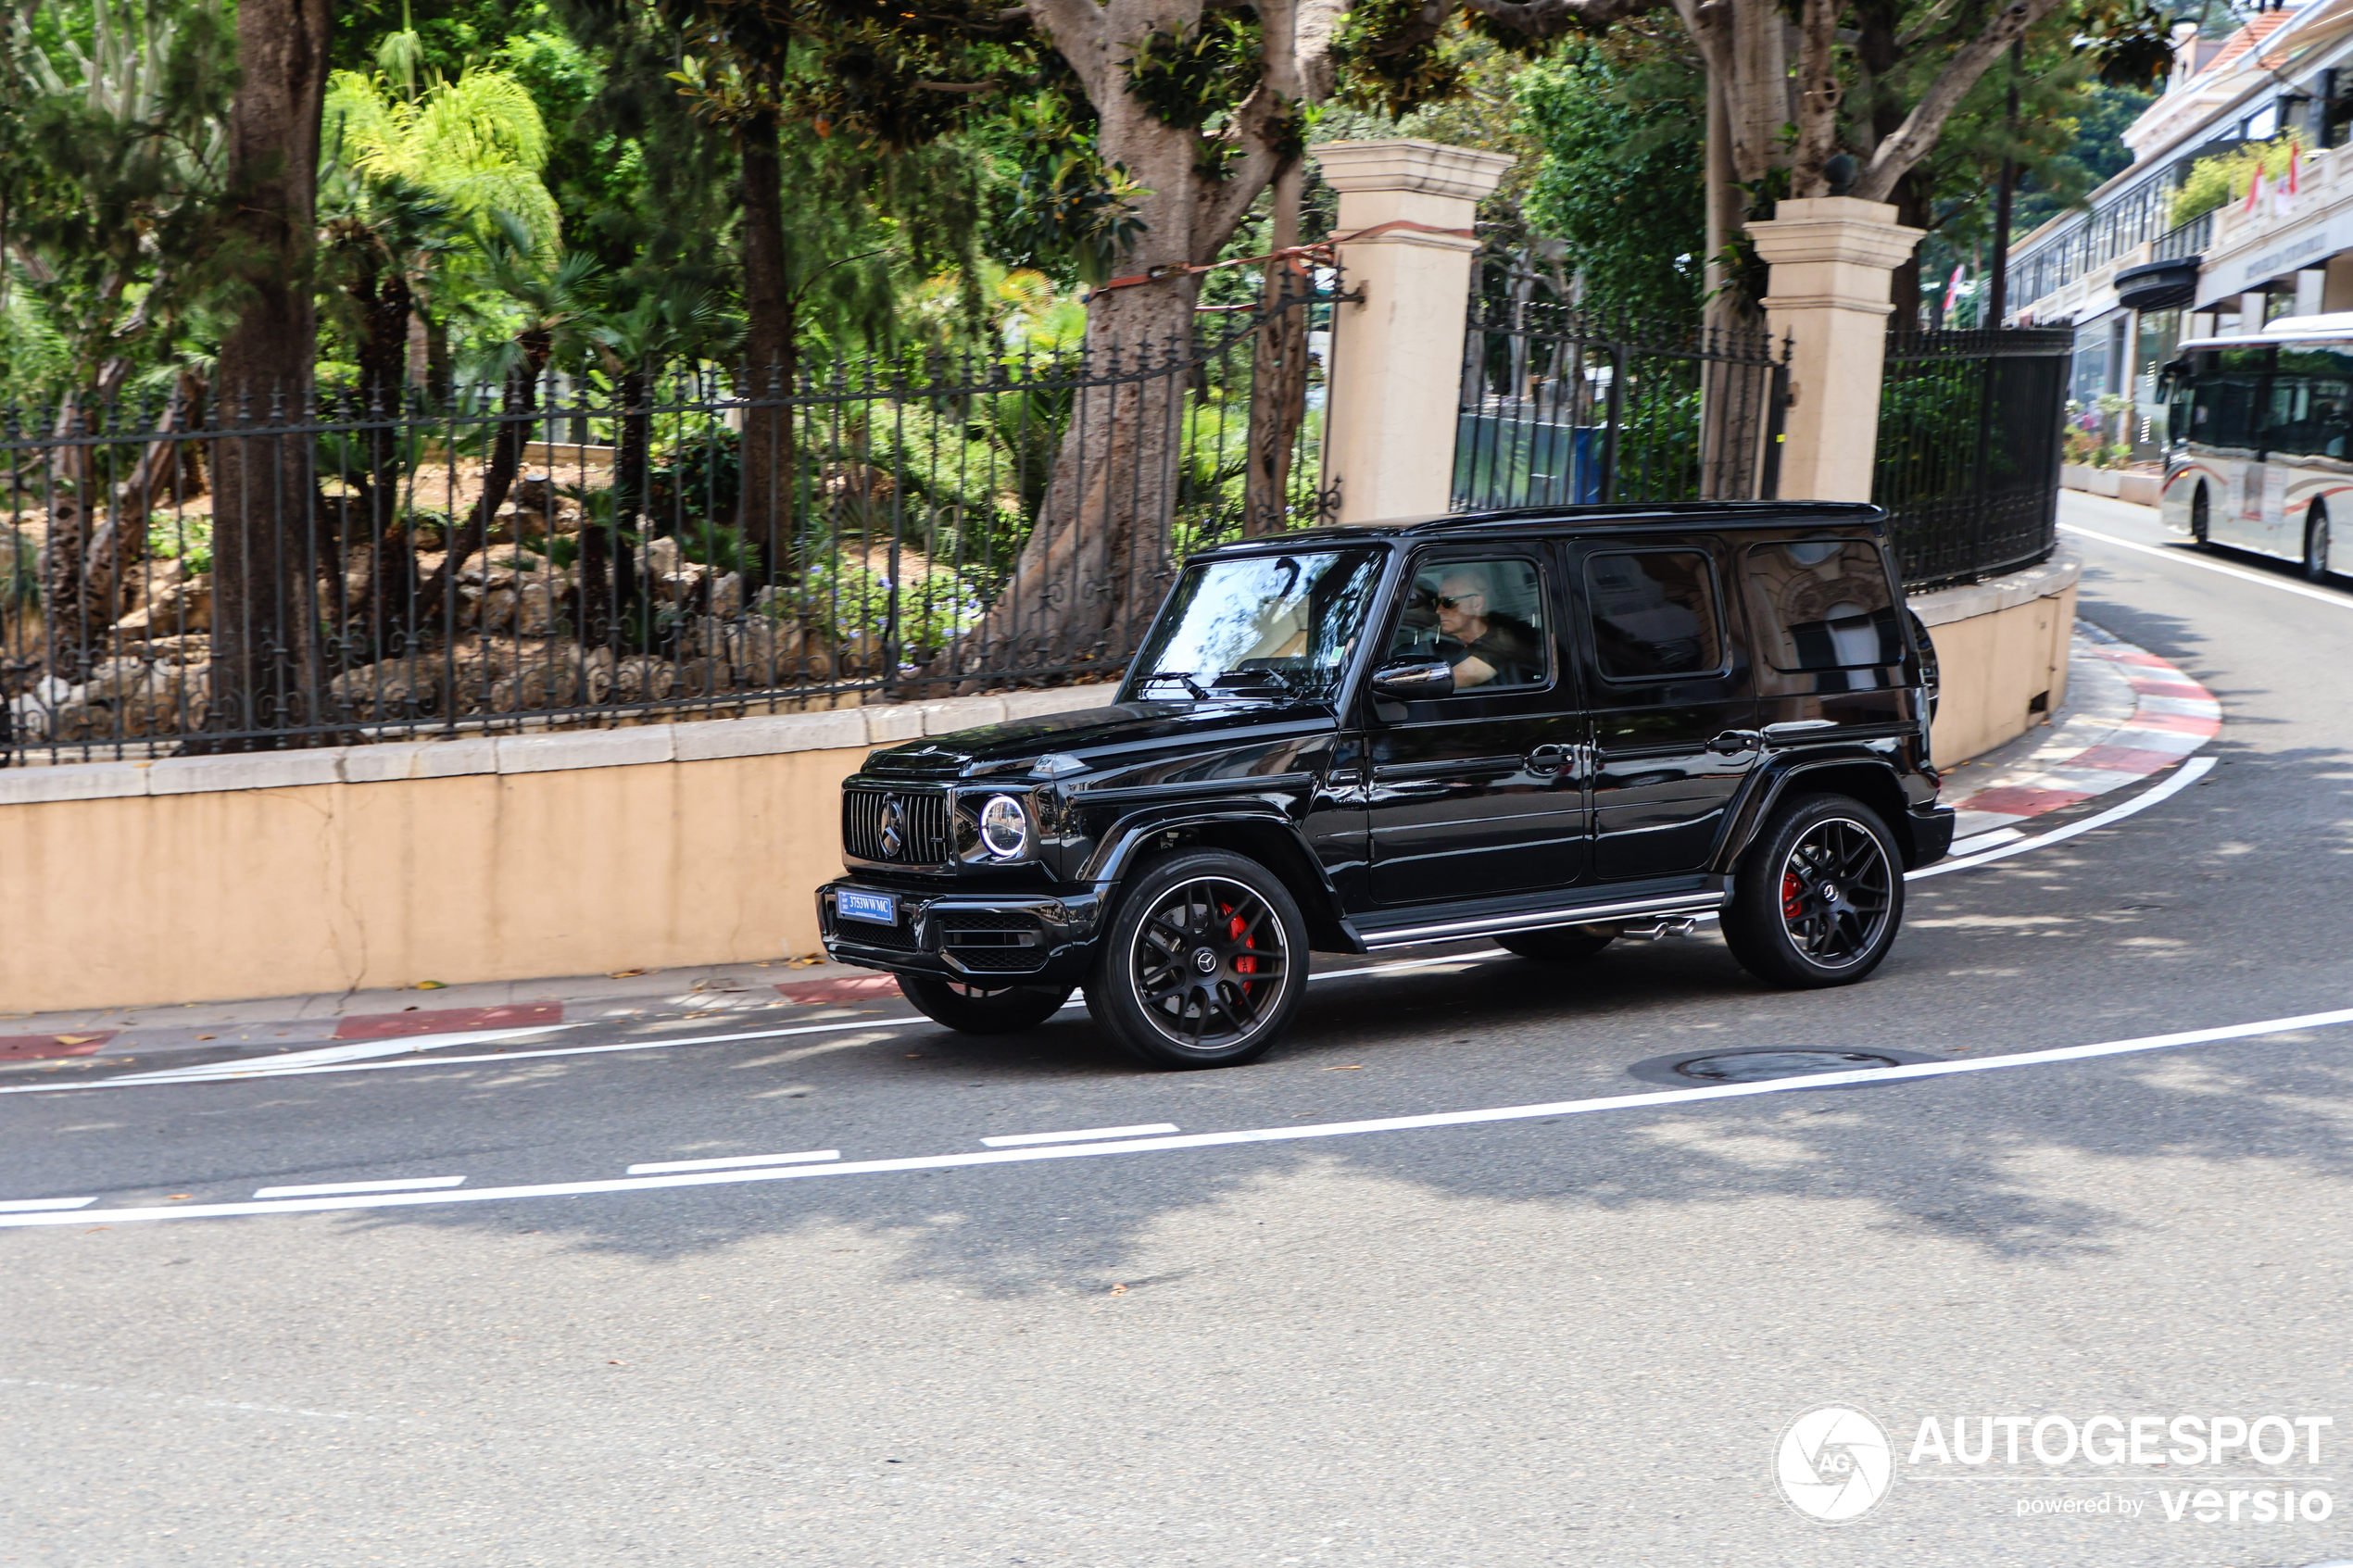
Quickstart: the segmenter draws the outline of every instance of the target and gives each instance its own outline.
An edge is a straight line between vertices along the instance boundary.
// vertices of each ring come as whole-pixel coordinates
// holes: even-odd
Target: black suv
[[[918,1009],[958,1030],[995,1034],[1039,1023],[1083,985],[1091,1013],[1139,1059],[1169,1068],[1237,1064],[1264,1054],[1301,1004],[1310,949],[1355,953],[1480,936],[1534,960],[1582,961],[1618,937],[1717,917],[1738,961],[1772,985],[1818,987],[1863,979],[1889,950],[1902,916],[1905,872],[1944,855],[1954,829],[1928,757],[1934,655],[1901,600],[1877,508],[1821,503],[1696,503],[1503,512],[1319,529],[1215,548],[1188,561],[1110,706],[933,737],[876,752],[844,785],[845,878],[820,889],[819,920],[832,958],[892,972]]]

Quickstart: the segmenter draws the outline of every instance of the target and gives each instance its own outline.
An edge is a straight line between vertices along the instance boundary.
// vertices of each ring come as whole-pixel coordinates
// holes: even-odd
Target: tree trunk
[[[582,608],[581,636],[584,647],[617,643],[616,653],[641,640],[626,636],[625,629],[637,602],[635,558],[627,536],[643,505],[649,466],[650,377],[643,369],[625,371],[618,378],[618,398],[624,411],[621,421],[609,522],[584,518],[581,538]]]
[[[1279,257],[1266,263],[1261,309],[1268,315],[1254,345],[1243,533],[1253,536],[1279,532],[1287,521],[1294,444],[1304,417],[1307,379],[1307,308],[1302,301],[1313,288],[1309,272],[1296,258]],[[1273,186],[1268,250],[1277,253],[1298,245],[1303,170],[1296,160],[1278,174]]]
[[[744,409],[739,443],[740,479],[739,525],[756,562],[749,588],[795,577],[792,480],[794,467],[790,408],[774,403],[760,408],[759,401],[788,397],[796,383],[796,295],[790,273],[784,228],[781,155],[776,119],[763,116],[745,123],[739,138],[741,166],[743,289],[748,325],[744,395],[755,403]]]
[[[236,15],[240,82],[229,125],[228,181],[246,294],[237,320],[220,348],[217,377],[244,419],[302,418],[309,400],[316,338],[309,282],[321,107],[328,63],[329,0],[242,0]],[[271,730],[321,724],[327,719],[315,624],[315,570],[308,514],[313,492],[308,436],[264,431],[221,438],[214,465],[214,595],[209,728],[218,731]]]
[[[467,561],[485,546],[490,523],[503,506],[519,471],[523,449],[531,439],[536,407],[537,382],[553,349],[548,332],[534,329],[518,337],[521,359],[509,372],[503,391],[500,414],[484,472],[484,488],[467,520],[450,542],[441,567],[425,582],[420,593],[420,620],[455,627],[454,580]]]

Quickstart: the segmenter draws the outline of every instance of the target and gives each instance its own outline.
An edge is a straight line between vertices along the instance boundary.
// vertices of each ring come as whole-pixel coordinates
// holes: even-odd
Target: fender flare
[[[1789,794],[1792,784],[1810,773],[1866,769],[1884,779],[1885,800],[1895,803],[1892,811],[1884,801],[1864,800],[1887,817],[1889,830],[1896,834],[1908,864],[1914,852],[1901,774],[1881,754],[1856,746],[1773,759],[1755,771],[1730,818],[1724,835],[1709,863],[1711,872],[1730,875],[1780,800]]]
[[[1312,850],[1294,818],[1277,805],[1263,799],[1236,800],[1215,806],[1184,805],[1141,809],[1119,819],[1102,834],[1098,847],[1072,879],[1092,884],[1108,913],[1119,885],[1152,838],[1164,832],[1240,828],[1253,834],[1273,835],[1280,840],[1290,865],[1268,865],[1268,869],[1301,895],[1302,911],[1320,939],[1338,928],[1342,919],[1341,899],[1324,865]]]

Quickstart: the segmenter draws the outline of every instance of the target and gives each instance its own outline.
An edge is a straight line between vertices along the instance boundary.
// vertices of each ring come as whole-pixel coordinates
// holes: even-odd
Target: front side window
[[[1388,656],[1390,660],[1440,658],[1453,667],[1456,693],[1541,686],[1549,677],[1541,578],[1534,563],[1521,557],[1423,563],[1416,572]]]
[[[1882,558],[1876,546],[1868,540],[1820,539],[1753,546],[1744,554],[1744,572],[1767,660],[1779,670],[1790,671],[1892,666],[1904,658],[1902,627]]]
[[[1380,574],[1378,550],[1362,548],[1213,560],[1194,566],[1179,580],[1134,666],[1132,690],[1138,697],[1277,696],[1321,700],[1332,697],[1365,623]]]
[[[1588,596],[1600,672],[1613,681],[1644,681],[1715,675],[1723,670],[1721,621],[1708,557],[1697,551],[1660,550],[1596,554],[1588,558],[1586,569]]]

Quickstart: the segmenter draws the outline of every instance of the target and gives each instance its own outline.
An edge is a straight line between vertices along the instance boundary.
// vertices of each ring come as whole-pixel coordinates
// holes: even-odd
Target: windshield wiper
[[[1194,700],[1206,701],[1210,694],[1198,685],[1190,672],[1161,671],[1146,675],[1138,681],[1138,691],[1142,692],[1157,683],[1175,682],[1184,685]]]

